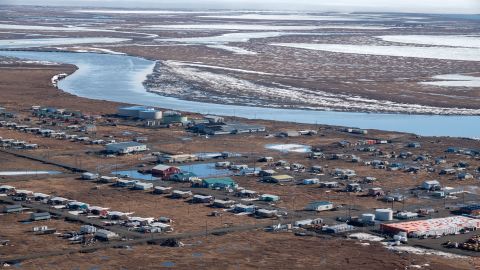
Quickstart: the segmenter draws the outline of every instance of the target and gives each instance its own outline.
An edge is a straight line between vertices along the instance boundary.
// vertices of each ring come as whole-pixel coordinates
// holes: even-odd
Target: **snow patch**
[[[395,245],[397,246],[390,245],[387,243],[385,243],[385,247],[390,250],[398,252],[405,252],[420,255],[430,255],[439,256],[451,259],[464,259],[469,257],[440,251],[421,248],[409,246]]]
[[[311,147],[307,145],[295,144],[269,144],[265,146],[266,149],[277,150],[275,151],[286,152],[305,153],[307,153],[311,152]]]
[[[480,36],[458,35],[386,35],[376,37],[385,41],[402,43],[415,44],[427,45],[444,46],[461,47],[472,48],[480,48]]]
[[[357,54],[386,56],[407,57],[438,59],[450,60],[471,61],[480,61],[480,48],[464,48],[442,47],[425,47],[403,46],[388,46],[366,45],[327,44],[301,43],[273,43],[269,45],[303,49],[324,51],[342,53]]]
[[[381,237],[366,233],[354,233],[347,236],[350,238],[355,239],[368,241],[375,242],[379,242],[384,240],[386,238]]]
[[[480,77],[456,74],[446,74],[444,75],[438,75],[431,77],[434,79],[439,80],[441,81],[421,82],[420,83],[420,84],[427,85],[439,86],[444,87],[480,87]]]

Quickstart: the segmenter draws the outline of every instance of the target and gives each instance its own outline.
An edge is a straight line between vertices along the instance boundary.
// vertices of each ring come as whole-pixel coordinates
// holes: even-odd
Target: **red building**
[[[176,174],[181,172],[180,168],[177,167],[160,164],[152,168],[152,175],[157,177],[161,177],[163,179],[168,179],[171,175]]]

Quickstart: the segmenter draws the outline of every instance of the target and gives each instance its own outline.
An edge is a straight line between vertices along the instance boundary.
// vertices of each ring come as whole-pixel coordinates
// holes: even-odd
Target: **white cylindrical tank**
[[[375,219],[381,221],[389,221],[393,220],[393,210],[389,209],[376,209],[375,212]]]
[[[373,222],[375,219],[375,215],[370,213],[366,213],[361,215],[361,220],[364,222]]]
[[[152,109],[148,109],[150,110],[144,110],[139,112],[139,118],[149,120],[157,120],[162,118],[162,113],[163,112]]]

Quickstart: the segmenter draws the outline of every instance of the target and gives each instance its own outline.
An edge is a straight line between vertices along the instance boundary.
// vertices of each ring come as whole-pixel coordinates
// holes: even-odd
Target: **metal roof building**
[[[385,224],[381,224],[381,229],[387,232],[393,233],[404,232],[411,235],[415,237],[424,236],[434,236],[441,235],[454,234],[464,229],[476,228],[480,228],[480,220],[462,216],[453,216],[449,217],[405,222]]]

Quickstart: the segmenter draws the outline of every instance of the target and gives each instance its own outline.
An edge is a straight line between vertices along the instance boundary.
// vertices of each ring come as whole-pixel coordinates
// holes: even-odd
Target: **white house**
[[[425,181],[423,182],[421,188],[427,190],[431,190],[435,188],[435,187],[439,187],[441,186],[439,182],[440,181],[435,180],[431,180],[429,181]]]
[[[312,201],[314,202],[310,202],[305,208],[305,210],[314,211],[324,211],[328,210],[333,209],[333,203],[326,201]]]
[[[135,142],[132,141],[130,142],[111,143],[106,145],[106,151],[109,153],[122,154],[126,154],[145,151],[147,150],[147,148],[146,144]]]
[[[153,188],[153,183],[139,182],[138,182],[134,184],[134,189],[141,190],[149,190]]]

